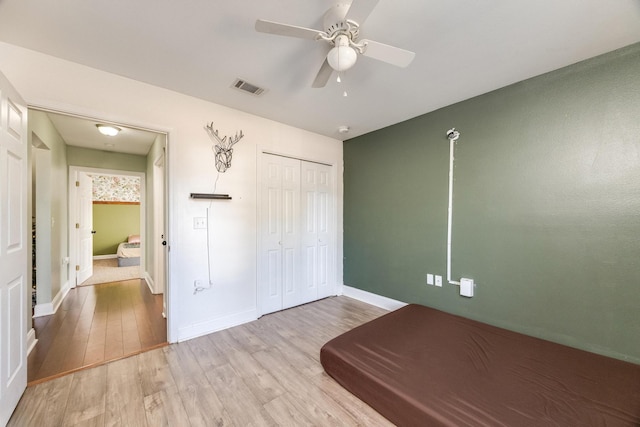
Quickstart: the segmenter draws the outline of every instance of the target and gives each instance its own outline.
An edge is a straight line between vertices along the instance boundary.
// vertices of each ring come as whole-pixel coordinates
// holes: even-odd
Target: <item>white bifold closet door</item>
[[[333,228],[334,208],[330,166],[263,153],[263,172],[261,194],[261,245],[258,287],[261,305],[260,312],[265,314],[313,301],[335,293],[334,276],[334,232]]]

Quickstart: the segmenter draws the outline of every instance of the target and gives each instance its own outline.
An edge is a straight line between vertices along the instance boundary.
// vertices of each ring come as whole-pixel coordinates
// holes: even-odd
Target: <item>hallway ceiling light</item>
[[[96,124],[96,126],[101,134],[108,136],[116,136],[121,130],[120,128],[113,126],[110,125]]]

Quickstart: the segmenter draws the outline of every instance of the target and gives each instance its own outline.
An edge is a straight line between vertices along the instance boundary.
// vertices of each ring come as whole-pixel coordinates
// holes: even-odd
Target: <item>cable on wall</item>
[[[451,280],[451,261],[452,239],[452,227],[453,205],[453,186],[454,182],[453,177],[455,144],[461,134],[453,128],[447,131],[447,137],[450,143],[449,168],[449,178],[448,201],[447,237],[447,280],[449,284],[460,285],[460,282]]]
[[[209,207],[206,210],[206,220],[205,224],[207,256],[207,281],[206,285],[197,279],[194,283],[194,295],[205,290],[212,288],[214,284],[212,276],[211,253],[211,236],[209,224],[214,200],[219,199],[231,200],[227,194],[223,195],[216,194],[217,185],[221,174],[227,171],[231,166],[233,150],[233,146],[243,138],[244,135],[241,129],[234,137],[224,136],[222,139],[219,135],[218,130],[213,128],[213,122],[205,125],[204,128],[213,143],[212,149],[215,157],[215,165],[217,172],[212,194],[191,193],[191,198],[196,199],[210,199]]]

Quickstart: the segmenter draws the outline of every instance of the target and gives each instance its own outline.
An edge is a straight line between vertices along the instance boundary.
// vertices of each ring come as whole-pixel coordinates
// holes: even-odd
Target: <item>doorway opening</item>
[[[145,255],[146,195],[145,174],[141,173],[90,168],[71,167],[69,177],[70,186],[69,193],[70,231],[69,240],[76,268],[72,272],[72,287],[93,285],[139,278],[144,278]],[[157,293],[154,289],[150,287],[151,293]]]
[[[67,246],[62,262],[68,272],[65,289],[53,298],[52,311],[33,318],[38,342],[29,355],[28,379],[31,384],[66,373],[158,347],[167,344],[167,297],[169,285],[166,280],[168,267],[167,246],[161,244],[167,240],[167,188],[165,168],[168,134],[115,123],[124,139],[106,139],[98,134],[96,126],[105,121],[58,112],[33,109],[40,115],[44,114],[52,127],[63,141],[68,183],[50,182],[54,198],[65,200],[67,221],[61,234]],[[98,200],[94,195],[95,191],[93,183],[95,179],[113,183],[133,182],[138,191],[137,200],[118,199]],[[93,259],[115,261],[119,272],[139,263],[133,277],[98,280],[90,287],[86,280],[92,276]],[[97,224],[94,219],[120,226],[120,234]],[[100,251],[94,251],[93,239],[97,236],[102,239]],[[116,243],[124,243],[123,254]],[[45,204],[40,199],[34,206]],[[58,157],[55,167],[60,168]]]

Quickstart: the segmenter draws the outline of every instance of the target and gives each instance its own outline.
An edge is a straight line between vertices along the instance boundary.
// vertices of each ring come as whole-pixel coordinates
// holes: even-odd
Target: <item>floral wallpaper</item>
[[[108,175],[92,175],[93,183],[93,201],[133,202],[140,202],[140,189],[141,181],[139,177],[118,176]]]

